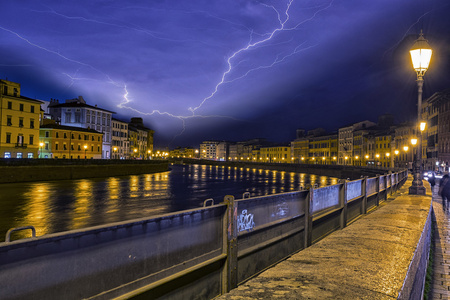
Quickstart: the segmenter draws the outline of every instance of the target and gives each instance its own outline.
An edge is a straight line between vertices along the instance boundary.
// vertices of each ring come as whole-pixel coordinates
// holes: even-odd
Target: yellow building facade
[[[45,124],[40,127],[39,148],[39,158],[72,159],[102,159],[102,153],[103,133],[90,129],[52,124]]]
[[[393,146],[391,146],[392,139],[392,135],[390,134],[380,134],[376,136],[375,137],[375,159],[376,165],[377,165],[381,167],[393,167],[393,165],[392,161],[394,158],[394,151]]]
[[[42,116],[40,106],[43,102],[20,95],[20,84],[5,80],[0,80],[0,158],[37,158],[39,147],[39,126]]]
[[[338,148],[338,139],[337,135],[329,135],[327,136],[323,136],[310,138],[309,143],[309,152],[308,157],[309,161],[307,162],[314,164],[337,164]]]
[[[291,161],[291,147],[287,146],[277,146],[273,147],[261,147],[260,150],[260,156],[262,162],[279,163],[290,163]]]

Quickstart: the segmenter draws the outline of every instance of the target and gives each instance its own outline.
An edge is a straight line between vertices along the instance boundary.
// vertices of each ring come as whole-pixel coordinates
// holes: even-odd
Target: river
[[[28,183],[0,184],[0,242],[4,242],[7,229],[30,225],[35,226],[37,236],[139,218],[148,218],[161,214],[200,207],[206,199],[213,198],[216,204],[222,202],[225,195],[233,195],[237,199],[242,198],[242,193],[249,192],[252,197],[300,190],[301,186],[305,187],[310,184],[322,186],[336,184],[339,179],[331,177],[289,172],[258,169],[199,165],[171,165],[171,170],[167,172],[141,175],[88,179],[32,182]],[[31,236],[28,231],[13,234],[13,239]]]

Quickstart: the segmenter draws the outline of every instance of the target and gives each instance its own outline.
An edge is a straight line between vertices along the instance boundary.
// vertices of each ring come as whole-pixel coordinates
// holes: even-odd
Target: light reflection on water
[[[329,177],[278,171],[245,168],[191,165],[173,165],[171,171],[162,173],[93,179],[54,181],[11,184],[0,184],[0,242],[4,240],[6,231],[10,228],[32,225],[36,228],[37,237],[46,234],[140,218],[149,218],[153,216],[170,212],[200,207],[206,199],[213,198],[215,203],[220,203],[225,195],[233,195],[238,200],[246,192],[250,192],[251,197],[299,190],[300,186],[305,187],[309,184],[323,186],[337,183],[338,179]],[[30,236],[30,232],[13,233],[12,239]]]

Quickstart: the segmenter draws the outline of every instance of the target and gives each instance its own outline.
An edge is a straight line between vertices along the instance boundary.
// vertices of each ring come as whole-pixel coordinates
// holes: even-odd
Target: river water
[[[222,202],[225,195],[232,195],[239,200],[244,192],[250,192],[251,196],[258,196],[299,190],[300,186],[305,187],[309,184],[323,186],[337,183],[337,178],[289,172],[246,168],[196,165],[172,165],[170,171],[161,173],[128,176],[73,180],[47,181],[26,183],[0,184],[0,242],[4,242],[7,229],[30,225],[35,226],[37,236],[52,233],[141,218],[177,211],[201,207],[205,199],[213,198],[216,204]],[[30,236],[29,232],[19,232],[13,234],[12,239]]]

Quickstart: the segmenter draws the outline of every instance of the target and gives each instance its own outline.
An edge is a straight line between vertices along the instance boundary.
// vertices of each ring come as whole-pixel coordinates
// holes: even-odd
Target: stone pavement
[[[444,210],[441,196],[437,196],[437,185],[433,191],[433,208],[435,217],[433,241],[434,245],[433,268],[433,278],[430,299],[450,299],[450,222],[450,210],[447,204]]]
[[[415,254],[422,263],[420,269],[424,269],[427,258],[423,252],[430,245],[423,242],[431,231],[431,210],[432,196],[427,183],[427,196],[408,195],[408,188],[411,184],[411,177],[408,180],[399,191],[379,208],[341,230],[335,232],[313,245],[301,251],[218,298],[230,300],[257,299],[395,299],[408,297],[409,291],[415,290],[412,299],[421,299],[421,285],[416,285],[410,280],[414,278],[414,272],[408,273],[417,260]],[[435,292],[441,291],[445,298],[444,290],[448,290],[448,281],[450,277],[450,270],[448,266],[450,259],[446,247],[449,236],[448,224],[438,220],[438,225],[446,230],[439,230],[440,240],[446,244],[436,248],[436,256],[440,256],[445,264],[439,269],[443,271],[440,277],[441,284],[435,280]],[[444,216],[441,204],[440,215]]]

